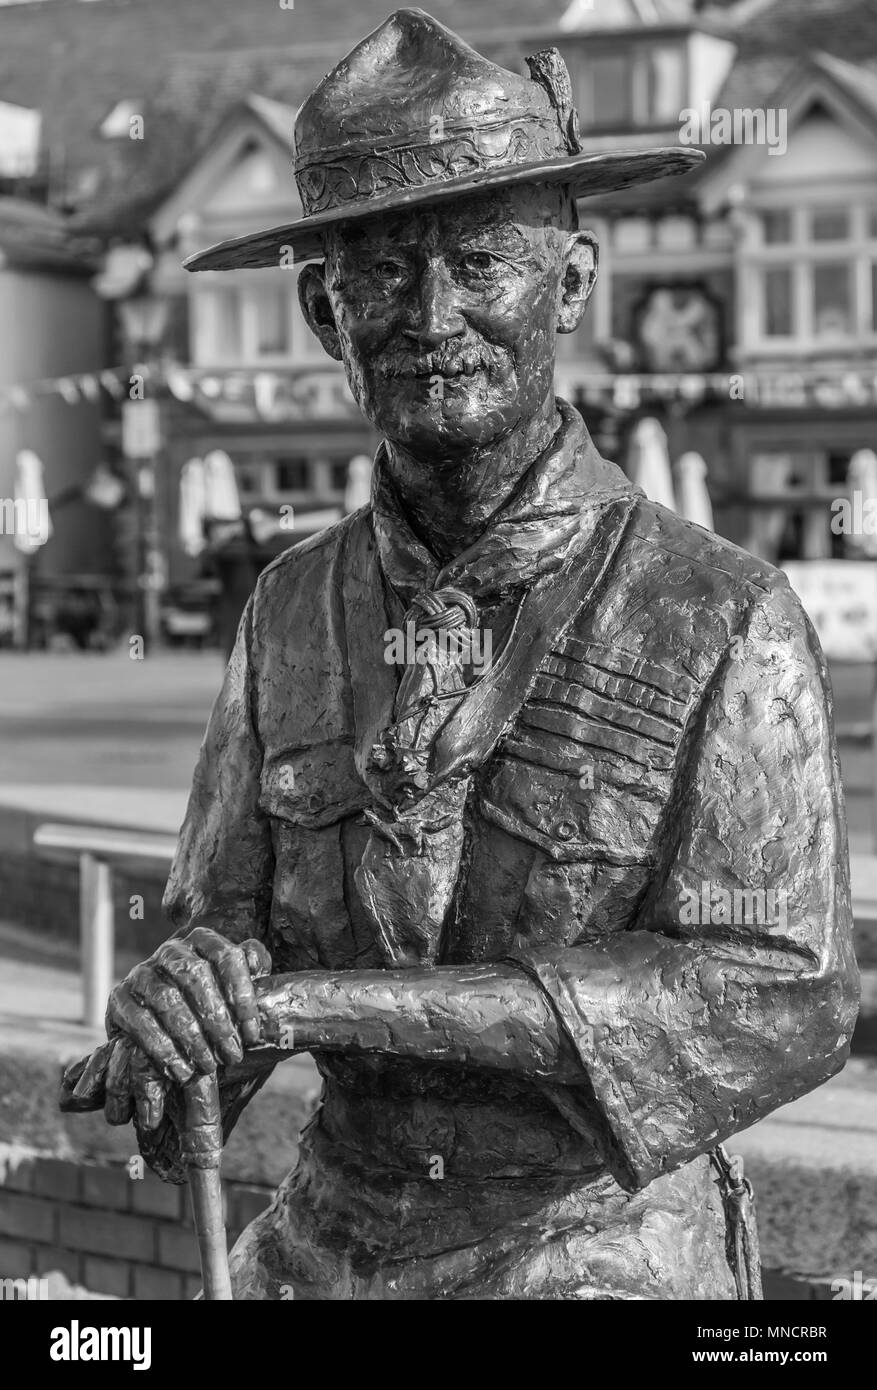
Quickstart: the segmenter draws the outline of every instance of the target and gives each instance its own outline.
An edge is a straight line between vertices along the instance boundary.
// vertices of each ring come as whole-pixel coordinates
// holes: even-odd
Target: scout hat
[[[331,226],[488,190],[530,183],[566,184],[577,197],[599,194],[689,170],[703,157],[700,151],[678,147],[586,153],[580,140],[569,75],[557,49],[547,49],[527,59],[529,79],[491,63],[424,11],[405,8],[394,13],[350,52],[319,84],[299,110],[295,128],[294,172],[305,216],[295,222],[228,240],[188,258],[187,270],[225,270],[276,266],[323,256],[322,234]]]

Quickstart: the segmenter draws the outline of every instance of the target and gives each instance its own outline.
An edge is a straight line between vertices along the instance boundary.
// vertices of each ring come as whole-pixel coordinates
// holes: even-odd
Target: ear
[[[337,361],[343,360],[337,326],[325,282],[325,268],[323,264],[309,263],[303,267],[298,278],[298,292],[300,305],[306,322],[328,355]]]
[[[558,305],[557,332],[562,333],[572,333],[582,321],[587,303],[597,278],[599,253],[597,239],[591,231],[583,230],[569,235],[564,254],[563,268]]]

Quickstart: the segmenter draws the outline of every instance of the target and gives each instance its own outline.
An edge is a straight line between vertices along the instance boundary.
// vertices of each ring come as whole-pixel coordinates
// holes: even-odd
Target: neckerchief
[[[407,524],[388,473],[384,445],[376,456],[372,496],[373,526],[383,577],[406,610],[405,628],[423,641],[419,655],[407,665],[396,693],[391,718],[369,751],[363,772],[378,804],[365,814],[373,829],[355,877],[361,899],[374,922],[388,965],[432,964],[438,956],[441,930],[458,879],[463,843],[463,814],[474,768],[487,758],[518,709],[542,658],[575,613],[570,598],[603,572],[622,530],[602,525],[610,512],[626,520],[638,495],[618,468],[600,458],[577,411],[558,400],[559,429],[479,538],[452,561],[442,566]],[[482,610],[504,601],[515,610],[501,653],[476,676],[468,663]]]

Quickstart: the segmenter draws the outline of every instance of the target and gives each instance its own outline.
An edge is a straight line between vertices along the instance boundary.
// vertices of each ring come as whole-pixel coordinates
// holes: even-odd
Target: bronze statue
[[[194,258],[190,270],[279,265],[305,258],[299,294],[310,328],[345,371],[363,412],[382,432],[371,505],[282,556],[263,573],[248,606],[206,736],[165,902],[176,934],[112,992],[106,1045],[67,1075],[63,1102],[73,1109],[103,1104],[111,1124],[134,1119],[142,1152],[166,1179],[184,1179],[182,1085],[217,1074],[225,1135],[270,1071],[290,1051],[311,1050],[325,1081],[321,1107],[302,1137],[299,1165],[231,1252],[233,1295],[248,1299],[730,1299],[760,1296],[746,1186],[723,1166],[722,1141],[842,1068],[856,1012],[847,847],[826,668],[812,629],[781,573],[649,501],[595,451],[580,415],[553,394],[555,335],[579,325],[598,270],[595,238],[578,227],[577,197],[688,169],[699,156],[688,149],[584,154],[566,71],[555,49],[534,56],[527,79],[493,66],[420,10],[400,10],[324,78],[298,114],[296,174],[306,215],[296,224],[223,244]]]

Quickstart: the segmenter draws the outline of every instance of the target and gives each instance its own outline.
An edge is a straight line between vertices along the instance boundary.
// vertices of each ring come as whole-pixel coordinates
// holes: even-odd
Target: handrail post
[[[109,863],[88,852],[80,854],[80,938],[84,991],[84,1022],[89,1026],[99,1029],[103,1027],[107,1000],[113,985],[114,967],[114,917],[112,872]]]

